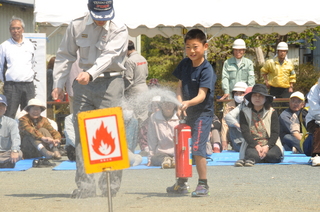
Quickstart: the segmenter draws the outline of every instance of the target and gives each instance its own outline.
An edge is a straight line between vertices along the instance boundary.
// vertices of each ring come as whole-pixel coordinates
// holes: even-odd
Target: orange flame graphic
[[[103,122],[101,122],[100,128],[96,130],[96,138],[93,137],[93,143],[92,147],[94,151],[98,154],[103,156],[111,154],[115,149],[115,145],[114,138],[112,138],[111,133],[111,131],[109,134],[107,128],[105,128]]]

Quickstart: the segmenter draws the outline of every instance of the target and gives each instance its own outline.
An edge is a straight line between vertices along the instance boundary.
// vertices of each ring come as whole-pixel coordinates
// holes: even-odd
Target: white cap
[[[283,42],[280,42],[277,46],[277,51],[280,50],[288,50],[288,46],[287,43]]]
[[[246,49],[246,45],[244,40],[242,39],[236,39],[233,44],[232,48],[235,49]]]
[[[231,91],[238,91],[245,92],[248,86],[247,85],[245,82],[237,82],[234,86],[233,90]]]
[[[28,110],[29,110],[31,106],[39,106],[41,109],[41,111],[44,111],[46,108],[43,104],[39,99],[37,99],[33,98],[35,99],[31,99],[28,101],[28,105],[23,109],[28,112]]]
[[[290,99],[294,97],[296,97],[302,100],[303,101],[305,101],[305,97],[304,94],[298,91],[293,93],[292,93],[290,97]]]

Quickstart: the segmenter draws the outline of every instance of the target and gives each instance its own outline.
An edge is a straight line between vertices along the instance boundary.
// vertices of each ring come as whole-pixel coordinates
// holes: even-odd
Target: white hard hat
[[[247,85],[245,82],[237,82],[234,86],[233,90],[231,91],[238,91],[245,92],[248,86]]]
[[[46,108],[43,104],[39,99],[37,99],[33,98],[35,99],[31,99],[28,101],[28,105],[23,109],[28,112],[31,106],[39,106],[41,109],[41,111],[44,111]]]
[[[283,42],[280,42],[277,46],[277,51],[280,50],[288,50],[288,46],[287,43]]]
[[[246,45],[244,40],[242,39],[236,39],[233,44],[232,48],[235,49],[246,49]]]

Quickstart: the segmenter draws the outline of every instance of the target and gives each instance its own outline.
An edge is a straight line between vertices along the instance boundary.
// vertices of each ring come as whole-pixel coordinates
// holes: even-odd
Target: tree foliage
[[[147,59],[149,66],[149,78],[157,78],[163,80],[177,80],[171,75],[174,69],[183,57],[183,53],[184,47],[183,40],[181,36],[175,35],[168,38],[163,37],[159,35],[151,38],[143,35],[141,40],[142,46],[142,55]]]
[[[219,79],[221,78],[221,73],[223,62],[232,56],[232,46],[234,39],[241,38],[245,40],[247,47],[247,54],[249,53],[255,55],[257,50],[261,47],[264,59],[268,59],[275,53],[277,44],[282,41],[292,44],[301,45],[303,41],[308,44],[308,48],[312,50],[316,48],[313,44],[316,39],[314,38],[320,34],[320,26],[318,27],[308,29],[301,33],[291,32],[285,35],[279,35],[278,33],[264,34],[256,34],[252,36],[247,36],[243,34],[233,37],[225,34],[218,37],[212,37],[212,35],[208,35],[209,47],[207,54],[207,59],[213,66]],[[184,58],[184,45],[182,36],[176,35],[166,38],[159,35],[152,38],[142,35],[142,55],[145,56],[149,64],[149,78],[157,78],[161,81],[175,81],[176,79],[171,75],[177,65]],[[261,64],[257,63],[257,58],[253,58],[255,66],[257,81],[260,82],[260,71]],[[221,86],[218,79],[217,87],[217,95],[220,95],[220,90]],[[304,75],[303,82],[308,81],[313,81],[308,79],[308,75]],[[308,70],[314,72],[314,67],[312,68],[308,66]]]

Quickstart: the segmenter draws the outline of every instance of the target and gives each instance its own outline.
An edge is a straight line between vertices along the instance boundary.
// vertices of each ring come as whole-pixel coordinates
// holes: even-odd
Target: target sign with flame
[[[115,139],[111,136],[111,132],[109,133],[104,125],[103,121],[101,121],[101,125],[100,125],[99,129],[96,130],[96,138],[95,136],[92,140],[92,147],[95,152],[96,153],[103,156],[112,154],[114,152],[115,148]]]
[[[124,122],[121,108],[107,108],[98,110],[82,112],[78,114],[78,119],[81,142],[84,159],[85,168],[87,173],[94,173],[92,167],[96,170],[100,170],[106,168],[110,170],[114,170],[126,168],[130,167],[129,163],[127,146],[125,136]],[[87,172],[88,168],[90,172]]]

